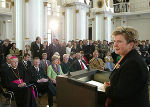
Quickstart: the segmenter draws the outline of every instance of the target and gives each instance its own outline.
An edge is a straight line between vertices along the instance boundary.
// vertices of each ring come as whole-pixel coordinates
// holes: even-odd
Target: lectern
[[[105,93],[103,92],[98,92],[97,90],[97,86],[86,83],[91,80],[94,80],[95,75],[100,75],[99,79],[101,83],[101,77],[104,78],[109,78],[105,75],[110,73],[108,72],[101,72],[91,69],[93,70],[84,70],[73,72],[72,71],[71,76],[63,75],[58,76],[56,82],[57,80],[56,89],[57,107],[104,107],[105,97]],[[103,83],[103,80],[102,81]]]

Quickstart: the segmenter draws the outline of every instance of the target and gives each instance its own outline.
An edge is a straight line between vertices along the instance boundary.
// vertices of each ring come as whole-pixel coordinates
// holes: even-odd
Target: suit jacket
[[[62,70],[62,71],[65,75],[68,71],[73,72],[73,70],[72,66],[70,62],[64,63],[65,62],[61,62],[61,65],[60,63]]]
[[[78,60],[76,59],[73,63],[73,70],[75,71],[82,70],[81,66]],[[87,65],[85,61],[83,59],[82,61],[85,65],[87,68]]]
[[[111,107],[148,107],[149,102],[148,91],[148,71],[145,63],[142,59],[141,57],[136,50],[133,49],[133,50],[128,53],[122,60],[120,63],[120,66],[119,66],[111,73],[110,78],[110,86],[106,88],[106,95],[111,98],[112,102],[110,106]]]
[[[23,62],[25,61],[21,61],[18,63],[18,67],[24,70],[24,78],[23,76],[24,82],[29,83],[31,75],[31,71],[30,70],[31,66],[31,62],[29,61],[27,61],[27,65]]]
[[[33,55],[32,54],[33,58],[35,57],[39,57],[41,60],[42,50],[43,46],[44,45],[40,44],[40,49],[39,47],[35,42],[32,47],[34,48],[31,50]]]
[[[44,61],[42,59],[40,62],[40,65],[38,66],[42,67],[45,72],[47,72],[46,66]],[[47,69],[50,64],[51,64],[49,60],[46,60],[48,65],[47,67]]]
[[[48,78],[44,70],[42,69],[44,68],[39,67],[39,71],[36,71],[35,67],[33,65],[30,69],[31,73],[31,76],[30,83],[38,83],[36,82],[42,78],[44,78],[48,79]]]

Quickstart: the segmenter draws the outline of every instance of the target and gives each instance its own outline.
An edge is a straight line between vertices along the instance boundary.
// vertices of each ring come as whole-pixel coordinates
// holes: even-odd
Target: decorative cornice
[[[44,38],[44,40],[48,40],[48,38]]]
[[[95,18],[90,19],[93,21],[95,21]]]
[[[6,2],[11,2],[11,0],[6,0]]]

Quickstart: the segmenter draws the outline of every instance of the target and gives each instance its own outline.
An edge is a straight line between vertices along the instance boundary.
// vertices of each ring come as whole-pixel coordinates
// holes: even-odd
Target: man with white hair
[[[61,63],[61,67],[64,74],[65,74],[70,71],[71,72],[73,72],[72,66],[70,62],[68,62],[69,58],[69,55],[68,54],[64,54],[63,57],[63,61]]]

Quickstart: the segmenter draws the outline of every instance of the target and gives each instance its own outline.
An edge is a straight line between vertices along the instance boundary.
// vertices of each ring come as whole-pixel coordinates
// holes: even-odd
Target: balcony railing
[[[128,2],[125,2],[121,3],[117,3],[113,5],[114,7],[114,13],[119,13],[126,12],[130,12],[130,3]]]

